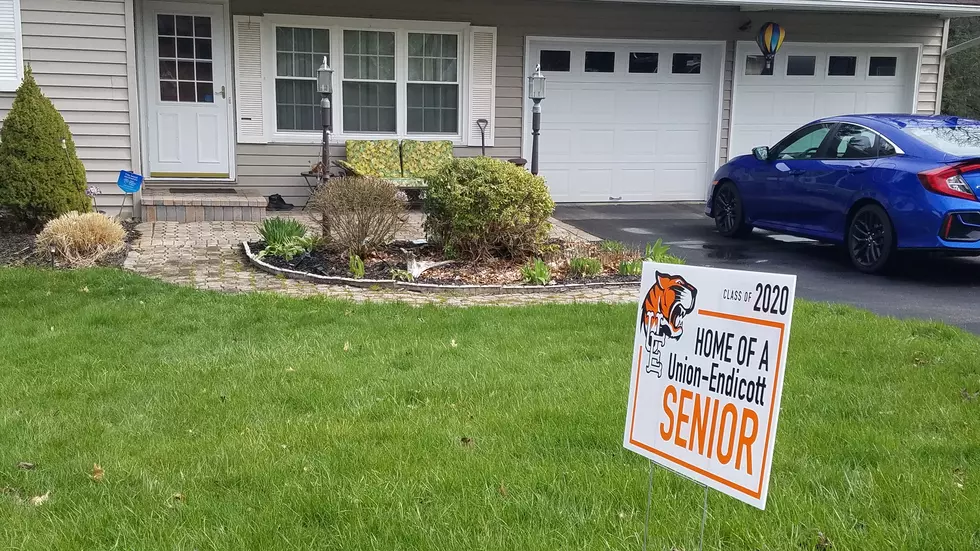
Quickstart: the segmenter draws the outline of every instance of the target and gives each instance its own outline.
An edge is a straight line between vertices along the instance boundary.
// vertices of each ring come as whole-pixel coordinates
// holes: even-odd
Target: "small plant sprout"
[[[551,272],[549,267],[541,258],[535,258],[534,260],[522,266],[521,271],[523,281],[528,284],[533,285],[547,285],[551,279]]]
[[[353,277],[357,279],[362,279],[365,275],[365,264],[361,257],[355,254],[351,253],[349,259],[349,270]]]
[[[411,272],[407,270],[399,269],[391,269],[391,276],[393,280],[398,281],[411,282],[415,279]]]

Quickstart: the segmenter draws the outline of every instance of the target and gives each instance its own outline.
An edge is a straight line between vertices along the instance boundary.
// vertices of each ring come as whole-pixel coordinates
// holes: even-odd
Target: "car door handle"
[[[857,165],[848,168],[848,172],[851,173],[859,173],[864,172],[870,168],[870,166],[868,165]]]
[[[793,169],[788,172],[788,174],[793,176],[797,176],[805,174],[806,170],[802,169]]]

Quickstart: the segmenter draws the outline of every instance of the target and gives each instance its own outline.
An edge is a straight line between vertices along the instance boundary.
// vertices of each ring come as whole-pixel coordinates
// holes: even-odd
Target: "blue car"
[[[881,115],[853,115],[821,119],[800,128],[772,147],[755,147],[753,154],[734,158],[715,173],[704,213],[713,218],[719,232],[726,237],[744,237],[755,227],[844,245],[856,269],[869,274],[885,270],[900,250],[939,251],[961,255],[980,255],[980,122],[948,116]]]

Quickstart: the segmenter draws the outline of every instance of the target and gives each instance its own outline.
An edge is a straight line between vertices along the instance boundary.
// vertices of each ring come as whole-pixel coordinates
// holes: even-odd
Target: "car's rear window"
[[[911,127],[904,129],[909,133],[944,153],[960,156],[980,156],[980,125],[971,125],[969,126],[933,127]]]

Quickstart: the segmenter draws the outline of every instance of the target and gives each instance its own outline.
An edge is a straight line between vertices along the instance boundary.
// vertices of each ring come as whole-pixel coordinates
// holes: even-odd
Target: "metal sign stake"
[[[653,461],[649,461],[649,471],[648,494],[646,512],[644,531],[643,551],[647,551],[649,530],[649,525],[650,511],[652,503],[652,488],[654,469],[655,466]]]

